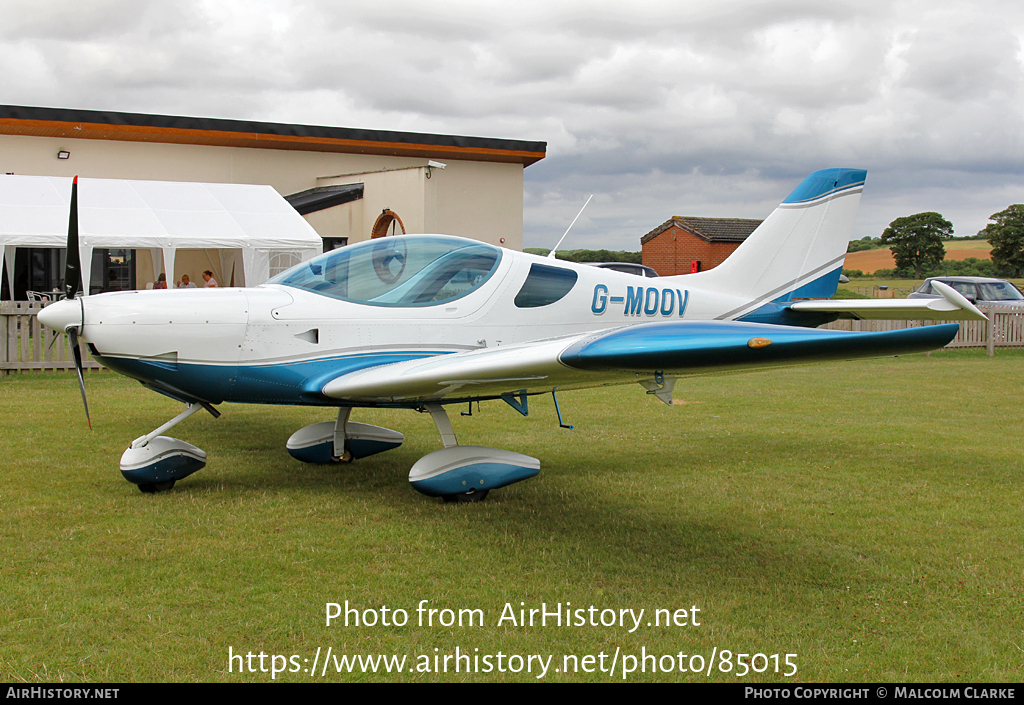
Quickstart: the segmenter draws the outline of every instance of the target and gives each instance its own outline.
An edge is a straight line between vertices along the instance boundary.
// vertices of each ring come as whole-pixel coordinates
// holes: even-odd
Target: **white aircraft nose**
[[[64,300],[56,302],[46,307],[39,312],[38,317],[40,323],[58,332],[63,332],[70,326],[82,326],[82,304],[77,300]]]

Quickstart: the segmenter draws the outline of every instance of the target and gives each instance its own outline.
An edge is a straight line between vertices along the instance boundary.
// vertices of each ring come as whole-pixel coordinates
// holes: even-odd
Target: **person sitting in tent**
[[[181,281],[178,282],[176,286],[178,288],[197,288],[197,285],[193,282],[191,282],[189,277],[187,274],[183,274]]]
[[[217,281],[213,277],[213,272],[210,270],[205,270],[202,275],[205,282],[204,286],[208,288],[217,287],[218,285]]]
[[[152,288],[156,289],[167,289],[166,277],[165,273],[161,273],[158,277],[157,281]]]

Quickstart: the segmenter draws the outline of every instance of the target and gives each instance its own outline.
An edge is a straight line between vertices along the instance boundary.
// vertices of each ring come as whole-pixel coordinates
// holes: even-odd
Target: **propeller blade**
[[[54,332],[51,339],[49,344],[47,347],[47,351],[53,350],[60,335],[56,332]],[[39,326],[41,334],[44,331],[45,327],[41,325]]]
[[[79,383],[84,407],[90,431],[92,430],[84,382],[82,356],[79,345],[78,332],[76,328],[72,327],[67,330],[70,339]]]
[[[79,243],[78,211],[77,202],[77,177],[75,175],[72,186],[67,243],[66,262],[64,285],[67,299],[73,299],[79,290],[81,282],[81,267]]]

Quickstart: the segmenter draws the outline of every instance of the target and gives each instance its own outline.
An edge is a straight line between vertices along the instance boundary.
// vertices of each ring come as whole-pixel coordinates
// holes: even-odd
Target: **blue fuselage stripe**
[[[323,406],[337,403],[322,394],[322,389],[329,381],[342,375],[372,367],[448,353],[419,351],[400,353],[370,353],[287,363],[244,365],[221,365],[198,363],[178,363],[176,371],[154,361],[118,357],[98,356],[96,360],[110,369],[158,388],[177,390],[194,399],[216,404],[223,402],[256,403]]]

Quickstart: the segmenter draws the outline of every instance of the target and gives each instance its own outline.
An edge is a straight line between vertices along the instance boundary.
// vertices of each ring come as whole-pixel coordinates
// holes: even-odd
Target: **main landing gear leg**
[[[338,409],[337,420],[317,423],[305,427],[297,431],[288,439],[287,448],[289,454],[302,462],[316,464],[349,463],[357,459],[399,447],[405,439],[402,433],[393,430],[367,424],[353,422],[349,420],[351,413],[351,407],[343,407]]]
[[[449,418],[442,405],[436,404],[430,404],[425,407],[430,414],[438,430],[445,449],[458,447],[458,442]],[[459,493],[442,495],[443,501],[447,503],[471,503],[483,501],[489,492],[487,489],[479,490],[471,486],[467,491]],[[461,485],[467,485],[464,480]]]
[[[182,479],[203,468],[206,463],[206,453],[199,448],[178,439],[160,435],[198,411],[205,408],[216,418],[221,414],[211,405],[204,402],[187,404],[186,410],[150,433],[135,439],[121,457],[120,469],[125,479],[137,485],[142,493],[164,492],[172,488],[177,480]]]
[[[333,440],[333,459],[341,463],[351,463],[354,459],[352,452],[346,446],[346,425],[351,414],[351,407],[339,408],[337,418],[335,422]]]
[[[440,404],[427,404],[421,410],[431,414],[445,447],[422,458],[411,469],[409,479],[414,489],[429,496],[441,496],[445,502],[467,503],[482,501],[491,489],[495,489],[538,475],[540,467],[539,460],[514,452],[479,446],[459,446],[446,411]]]

